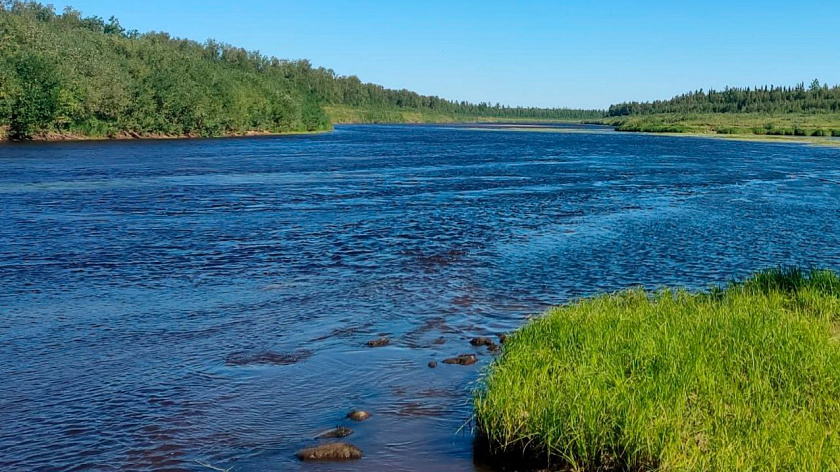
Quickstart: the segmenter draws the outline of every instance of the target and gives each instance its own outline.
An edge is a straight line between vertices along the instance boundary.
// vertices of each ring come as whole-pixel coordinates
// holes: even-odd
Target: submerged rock
[[[308,358],[312,355],[312,351],[301,351],[290,353],[279,353],[271,351],[253,353],[241,352],[232,354],[227,357],[225,363],[230,366],[265,365],[288,365],[297,363]]]
[[[465,354],[452,358],[448,358],[443,361],[443,363],[448,364],[455,364],[459,365],[466,366],[472,365],[478,362],[477,357],[473,354]]]
[[[297,452],[296,456],[303,461],[340,461],[357,460],[362,458],[363,452],[357,447],[351,444],[343,443],[333,443],[307,448]]]
[[[345,427],[336,427],[336,428],[326,431],[316,436],[316,439],[320,439],[343,438],[352,435],[354,431],[352,429]]]
[[[346,415],[346,417],[354,421],[358,421],[359,422],[364,421],[370,418],[371,414],[365,411],[359,410],[353,410]]]
[[[497,344],[492,344],[487,347],[488,351],[492,354],[497,354],[501,352],[501,346]]]
[[[431,368],[436,368],[437,366],[437,362],[435,361],[431,361],[428,363],[428,367]]]
[[[374,340],[368,341],[366,342],[366,346],[371,347],[380,347],[387,346],[390,342],[389,338],[385,337],[381,337],[381,338]]]
[[[490,346],[495,344],[490,337],[476,337],[476,338],[471,339],[470,344],[474,346]]]

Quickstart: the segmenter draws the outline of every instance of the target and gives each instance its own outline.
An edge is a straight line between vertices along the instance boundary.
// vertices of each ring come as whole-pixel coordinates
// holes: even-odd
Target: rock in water
[[[507,339],[508,339],[508,335],[503,333],[503,334],[498,335],[499,341],[502,344],[506,343]]]
[[[465,354],[453,358],[449,358],[442,361],[446,364],[455,364],[464,366],[468,366],[477,363],[478,359],[474,354]]]
[[[428,367],[431,368],[436,368],[437,366],[437,362],[433,361],[431,361],[428,363]]]
[[[354,410],[348,413],[346,417],[354,421],[360,421],[358,422],[364,421],[370,418],[370,413],[360,410]]]
[[[360,449],[353,445],[345,443],[332,443],[304,449],[295,454],[301,461],[344,461],[361,459],[363,453]]]
[[[318,439],[343,438],[353,434],[353,430],[349,428],[345,427],[336,427],[336,428],[326,431],[315,437]]]
[[[380,347],[387,346],[390,342],[390,340],[386,337],[382,337],[378,339],[366,342],[367,347]]]
[[[470,342],[473,346],[489,346],[495,344],[489,337],[475,337],[477,338],[473,338]]]
[[[264,352],[252,353],[239,352],[229,355],[225,361],[227,365],[232,366],[267,365],[289,365],[297,363],[306,359],[312,355],[312,351],[300,351],[292,353],[280,353],[269,351]]]

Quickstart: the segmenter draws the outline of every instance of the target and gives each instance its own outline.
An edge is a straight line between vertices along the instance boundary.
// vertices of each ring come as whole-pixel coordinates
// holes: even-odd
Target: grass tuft
[[[840,278],[832,271],[779,268],[759,273],[744,281],[701,293],[666,289],[653,293],[635,289],[591,298],[553,309],[509,337],[502,355],[485,373],[475,394],[475,413],[482,446],[497,455],[507,454],[573,470],[607,469],[688,471],[699,470],[839,470],[840,460]]]

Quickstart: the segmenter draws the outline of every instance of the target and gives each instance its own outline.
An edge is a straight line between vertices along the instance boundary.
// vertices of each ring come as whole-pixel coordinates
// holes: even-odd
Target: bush
[[[40,54],[26,51],[18,54],[10,58],[8,62],[14,77],[10,79],[20,84],[15,94],[10,97],[11,109],[9,116],[9,136],[13,139],[23,139],[44,130],[55,121],[59,108],[60,78],[55,64]]]

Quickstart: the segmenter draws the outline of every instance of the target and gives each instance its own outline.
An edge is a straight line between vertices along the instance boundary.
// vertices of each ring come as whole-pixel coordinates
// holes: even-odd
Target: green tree
[[[60,78],[54,63],[39,54],[28,52],[24,52],[11,59],[11,68],[16,76],[17,87],[13,89],[10,99],[11,105],[9,116],[9,136],[13,139],[23,139],[31,137],[34,133],[44,130],[55,121],[59,110]]]

